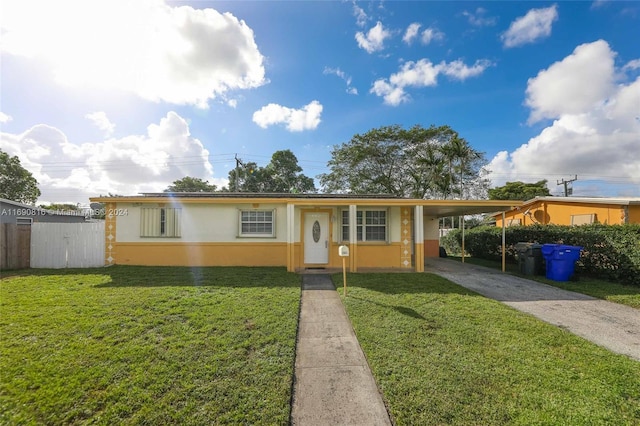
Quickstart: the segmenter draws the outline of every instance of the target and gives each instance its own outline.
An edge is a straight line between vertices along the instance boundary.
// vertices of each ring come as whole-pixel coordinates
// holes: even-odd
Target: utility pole
[[[239,168],[241,164],[244,168],[245,167],[244,163],[237,157],[237,154],[235,154],[236,168],[235,167],[236,183],[236,192],[242,192],[240,191],[239,174]]]
[[[557,180],[557,185],[564,185],[564,196],[567,197],[573,194],[573,190],[571,186],[568,186],[579,178],[575,174],[573,179],[565,180],[564,178],[560,180]]]

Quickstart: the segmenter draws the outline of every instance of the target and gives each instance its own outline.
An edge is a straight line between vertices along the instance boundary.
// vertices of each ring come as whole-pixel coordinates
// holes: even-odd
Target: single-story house
[[[578,225],[596,223],[608,224],[612,225],[617,224],[640,223],[640,198],[613,198],[540,196],[524,202],[523,204],[505,213],[506,226],[519,225],[545,224],[566,225]],[[502,227],[501,213],[495,213],[496,225]]]
[[[85,216],[83,212],[69,211],[64,212],[45,209],[1,198],[0,199],[0,223],[4,223],[24,225],[29,225],[35,222],[75,223],[85,222]]]
[[[135,196],[97,197],[90,201],[105,203],[105,264],[200,266],[285,266],[290,272],[310,268],[338,268],[343,265],[337,249],[342,245],[349,246],[348,268],[354,272],[362,268],[424,270],[424,257],[439,257],[438,218],[508,210],[519,205],[522,201],[486,200],[432,200],[397,198],[373,195],[221,193],[147,193]]]

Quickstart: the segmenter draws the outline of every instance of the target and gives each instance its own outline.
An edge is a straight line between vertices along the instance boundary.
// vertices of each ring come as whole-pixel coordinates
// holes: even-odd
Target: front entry
[[[319,265],[329,263],[329,213],[317,212],[306,212],[304,218],[304,263]]]

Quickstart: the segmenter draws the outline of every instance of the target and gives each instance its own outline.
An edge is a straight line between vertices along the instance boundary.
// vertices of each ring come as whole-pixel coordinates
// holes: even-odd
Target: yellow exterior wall
[[[628,207],[628,223],[640,224],[640,205],[631,205],[629,206]]]
[[[401,263],[401,251],[402,245],[398,243],[380,245],[358,244],[356,256],[356,260],[358,268],[399,268],[403,267]]]
[[[571,216],[576,215],[595,214],[597,223],[613,225],[624,223],[624,210],[627,206],[610,204],[587,204],[570,202],[561,204],[548,201],[544,202],[540,201],[527,206],[523,206],[519,211],[510,211],[505,214],[507,225],[509,224],[510,219],[520,219],[520,224],[526,226],[539,223],[543,224],[566,225],[571,225]],[[640,206],[634,205],[628,206],[629,214],[629,223],[640,223]],[[496,226],[502,227],[502,218],[499,214],[496,218]],[[523,214],[528,210],[528,215]]]
[[[245,242],[239,243],[193,243],[171,242],[130,242],[128,243],[117,243],[117,249],[118,255],[116,263],[128,265],[165,266],[286,266],[287,244],[274,242],[268,243]]]

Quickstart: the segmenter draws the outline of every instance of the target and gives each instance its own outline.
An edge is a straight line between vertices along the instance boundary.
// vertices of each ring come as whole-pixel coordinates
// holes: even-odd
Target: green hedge
[[[576,265],[576,272],[609,280],[640,286],[640,225],[607,225],[595,224],[580,226],[536,225],[532,226],[514,226],[506,228],[506,257],[509,262],[516,262],[515,244],[519,242],[553,243],[584,247],[580,259]],[[475,257],[493,260],[501,260],[502,227],[484,226],[465,231],[465,251]],[[456,229],[441,239],[441,244],[450,253],[461,253],[461,231]]]

